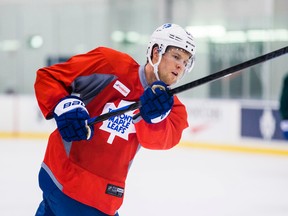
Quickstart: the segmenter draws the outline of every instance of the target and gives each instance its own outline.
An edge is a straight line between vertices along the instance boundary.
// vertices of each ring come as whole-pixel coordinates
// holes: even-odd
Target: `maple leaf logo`
[[[110,135],[107,141],[107,143],[112,144],[114,140],[115,136],[117,136],[127,140],[130,133],[136,133],[136,132],[132,119],[134,111],[129,111],[125,113],[118,116],[116,116],[112,117],[107,120],[103,121],[103,123],[100,128],[100,129],[109,133],[110,133]],[[121,100],[117,108],[114,103],[107,103],[104,108],[101,114],[104,114],[116,109],[117,109],[131,104],[135,102]]]

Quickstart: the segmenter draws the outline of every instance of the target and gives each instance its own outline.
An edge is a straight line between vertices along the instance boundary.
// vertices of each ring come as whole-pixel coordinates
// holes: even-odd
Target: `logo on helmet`
[[[172,26],[172,24],[171,23],[167,23],[163,25],[163,28],[168,28]]]

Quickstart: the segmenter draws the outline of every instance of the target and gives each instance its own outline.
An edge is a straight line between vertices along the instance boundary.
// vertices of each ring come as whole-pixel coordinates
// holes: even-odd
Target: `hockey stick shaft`
[[[244,62],[228,68],[212,74],[199,79],[183,85],[170,90],[169,93],[173,95],[184,91],[201,85],[218,79],[234,73],[239,71],[264,62],[281,56],[288,53],[288,46],[282,48],[263,55]]]
[[[103,114],[99,116],[88,119],[88,125],[89,125],[101,122],[113,117],[116,116],[123,114],[129,111],[132,111],[140,107],[141,107],[141,105],[140,101],[133,103],[129,105],[122,107],[118,109],[113,110],[107,113]]]
[[[173,89],[169,90],[169,94],[173,95],[196,87],[216,80],[232,74],[239,71],[264,62],[281,56],[288,53],[288,46],[279,49],[271,52],[252,59],[236,65],[201,78],[196,80],[180,86]],[[136,109],[141,107],[141,105],[140,101],[134,103],[112,111],[108,113],[89,119],[88,122],[89,125],[104,121],[110,118]]]

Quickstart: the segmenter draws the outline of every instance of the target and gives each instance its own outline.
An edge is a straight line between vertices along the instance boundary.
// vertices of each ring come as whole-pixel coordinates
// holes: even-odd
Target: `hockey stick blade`
[[[288,53],[288,46],[282,48],[249,60],[228,68],[217,72],[196,80],[180,86],[175,88],[168,91],[168,93],[172,95],[177,94],[190,89],[216,80],[232,74],[239,71],[264,62],[281,56]],[[88,120],[88,125],[90,125],[107,120],[108,119],[115,116],[120,115],[129,111],[131,111],[141,107],[141,105],[140,101],[134,103],[112,111],[108,113],[92,118]]]

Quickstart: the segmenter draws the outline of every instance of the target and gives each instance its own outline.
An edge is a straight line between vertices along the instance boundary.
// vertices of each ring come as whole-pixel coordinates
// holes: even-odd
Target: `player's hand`
[[[54,110],[54,116],[59,131],[63,139],[68,142],[74,141],[87,140],[91,139],[94,133],[94,129],[93,125],[87,125],[87,119],[90,119],[89,114],[83,102],[79,97],[73,96],[67,96],[59,102],[56,106]]]
[[[173,95],[168,94],[168,88],[166,84],[161,81],[157,81],[152,84],[152,86],[146,89],[143,94],[140,98],[141,104],[140,113],[142,117],[146,122],[151,123],[157,123],[163,121],[169,114],[174,103],[174,100]]]

